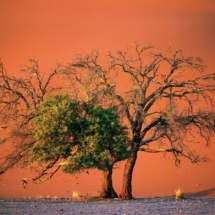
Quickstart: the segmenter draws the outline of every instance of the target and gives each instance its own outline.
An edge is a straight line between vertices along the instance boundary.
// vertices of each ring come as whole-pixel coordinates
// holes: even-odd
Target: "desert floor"
[[[0,198],[0,214],[9,215],[15,214],[19,215],[24,214],[67,214],[91,214],[102,215],[106,214],[125,215],[154,214],[152,215],[161,214],[215,214],[215,198],[191,197],[187,198],[183,200],[177,200],[173,197],[153,197],[147,198],[146,197],[127,201],[115,200],[91,200],[63,199],[48,199],[46,198],[42,199]]]

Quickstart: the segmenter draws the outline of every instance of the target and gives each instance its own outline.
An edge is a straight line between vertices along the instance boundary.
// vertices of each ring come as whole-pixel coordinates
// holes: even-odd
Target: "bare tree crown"
[[[205,161],[206,157],[200,158],[191,147],[191,139],[195,140],[197,136],[201,136],[207,145],[211,144],[211,139],[214,135],[214,123],[215,115],[213,110],[214,106],[213,94],[215,89],[215,73],[205,74],[204,69],[205,67],[201,58],[197,57],[185,57],[181,49],[174,50],[170,47],[167,53],[155,52],[153,46],[141,46],[135,43],[133,51],[128,50],[124,51],[109,52],[107,56],[108,62],[104,68],[99,62],[99,54],[98,50],[94,50],[90,53],[84,56],[80,55],[76,57],[74,61],[67,66],[69,77],[74,83],[71,93],[75,96],[80,96],[84,89],[87,95],[86,99],[92,98],[97,102],[109,106],[116,106],[120,115],[125,118],[130,126],[136,149],[149,152],[151,150],[144,148],[149,146],[151,142],[158,142],[158,152],[162,151],[171,152],[175,158],[176,164],[179,165],[181,156],[189,158],[193,162]],[[166,150],[162,149],[160,147],[166,147]],[[88,78],[87,85],[85,76]],[[124,77],[125,81],[121,78]]]

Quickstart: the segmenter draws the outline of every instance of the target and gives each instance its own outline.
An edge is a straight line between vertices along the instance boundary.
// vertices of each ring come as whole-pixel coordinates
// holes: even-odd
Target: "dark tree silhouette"
[[[202,138],[205,142],[206,146],[210,145],[211,139],[214,135],[215,129],[214,123],[215,119],[213,94],[215,89],[215,73],[205,74],[203,62],[199,57],[191,57],[184,56],[181,49],[172,51],[170,47],[167,53],[155,52],[152,46],[142,46],[135,44],[134,49],[130,50],[112,52],[108,53],[108,61],[106,66],[102,66],[99,60],[99,52],[95,50],[85,56],[79,55],[67,67],[67,73],[71,83],[71,94],[75,97],[83,96],[96,102],[108,106],[114,106],[118,108],[118,112],[124,121],[130,128],[130,132],[133,142],[132,148],[134,153],[127,160],[124,171],[122,190],[120,195],[122,199],[132,199],[132,175],[137,157],[138,151],[154,153],[160,152],[167,153],[171,153],[175,161],[176,166],[180,166],[180,161],[184,158],[188,159],[193,163],[207,161],[207,157],[200,157],[195,150],[195,145],[196,139]],[[155,149],[151,147],[152,143],[156,143],[159,148]]]

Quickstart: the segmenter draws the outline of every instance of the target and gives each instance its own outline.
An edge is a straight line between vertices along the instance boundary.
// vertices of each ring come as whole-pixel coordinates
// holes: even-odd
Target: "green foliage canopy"
[[[78,153],[68,157],[66,165],[63,166],[63,170],[66,172],[70,172],[74,173],[81,170],[81,169],[96,168],[103,170],[107,168],[112,168],[113,164],[118,161],[124,160],[129,156],[128,143],[129,142],[128,135],[126,127],[121,126],[115,109],[113,108],[104,109],[100,106],[89,104],[85,105],[85,110],[87,110],[86,117],[83,123],[83,127],[82,131],[78,134],[78,138],[80,142]],[[79,170],[76,168],[79,167]]]
[[[61,94],[59,95],[51,95],[41,104],[39,112],[34,121],[34,129],[33,133],[36,143],[31,149],[31,161],[36,161],[40,164],[46,163],[55,160],[64,159],[65,161],[62,167],[63,172],[74,174],[88,169],[97,168],[101,170],[104,170],[113,166],[115,162],[125,159],[129,156],[130,152],[128,149],[129,139],[126,127],[120,125],[119,119],[115,109],[113,108],[109,108],[105,109],[100,106],[84,102],[70,101],[68,94]],[[78,149],[74,152],[74,148]]]

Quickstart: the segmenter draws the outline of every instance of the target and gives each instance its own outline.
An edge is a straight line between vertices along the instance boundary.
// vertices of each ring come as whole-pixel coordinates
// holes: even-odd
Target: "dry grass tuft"
[[[80,194],[79,192],[75,191],[73,191],[72,194],[72,198],[78,200],[85,202],[99,202],[104,201],[109,202],[113,200],[114,199],[105,199],[97,195],[93,195],[91,196],[87,194]]]
[[[72,194],[72,198],[76,198],[76,199],[81,197],[80,193],[76,191],[73,191]]]
[[[177,190],[175,190],[176,196],[176,200],[184,199],[184,192],[179,189]]]

